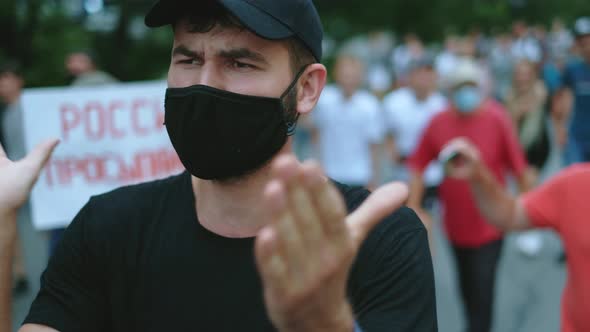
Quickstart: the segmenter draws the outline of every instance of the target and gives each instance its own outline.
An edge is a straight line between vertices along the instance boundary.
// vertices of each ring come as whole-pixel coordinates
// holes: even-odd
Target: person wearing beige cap
[[[484,98],[479,83],[482,76],[480,67],[473,61],[461,61],[450,75],[450,106],[444,111],[436,115],[425,130],[418,147],[408,161],[408,167],[411,171],[409,206],[415,209],[421,215],[425,214],[420,205],[424,191],[423,172],[430,162],[437,159],[444,146],[456,137],[467,137],[480,149],[483,159],[499,182],[505,183],[505,171],[509,170],[517,177],[522,188],[528,187],[526,172],[527,164],[511,121],[503,107],[493,100]],[[459,282],[467,316],[467,331],[487,332],[491,330],[493,299],[496,269],[502,246],[502,233],[487,222],[478,211],[467,181],[445,178],[439,188],[439,197],[444,207],[443,222],[457,262]]]

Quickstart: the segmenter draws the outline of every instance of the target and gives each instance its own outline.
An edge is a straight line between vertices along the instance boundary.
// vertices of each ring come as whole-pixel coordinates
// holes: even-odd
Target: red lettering
[[[119,139],[125,136],[125,132],[121,129],[117,128],[115,119],[116,117],[115,112],[119,110],[123,110],[125,105],[122,101],[116,100],[109,105],[108,114],[109,112],[109,129],[111,134],[113,138],[118,139]]]
[[[145,136],[149,134],[149,128],[142,127],[140,123],[141,116],[140,112],[145,109],[146,106],[150,106],[146,99],[139,99],[132,102],[131,113],[131,118],[132,128],[134,132],[137,136]]]
[[[60,118],[62,137],[63,140],[66,141],[69,139],[69,135],[70,131],[77,127],[80,123],[80,114],[77,107],[72,104],[65,104],[60,107]]]
[[[154,109],[156,113],[155,116],[155,125],[154,127],[159,131],[163,130],[165,126],[165,113],[164,108],[160,101],[156,98],[154,101]]]
[[[47,163],[45,169],[44,167],[46,181],[49,188],[53,187],[53,176],[52,171],[53,161],[50,159]]]
[[[105,112],[102,106],[99,102],[94,101],[88,103],[85,108],[85,132],[87,137],[91,140],[98,140],[102,139],[105,135],[107,123],[105,116]]]

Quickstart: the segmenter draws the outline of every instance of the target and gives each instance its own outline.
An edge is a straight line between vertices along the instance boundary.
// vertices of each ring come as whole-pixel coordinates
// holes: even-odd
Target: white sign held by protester
[[[150,82],[91,87],[49,88],[25,90],[22,100],[24,112],[24,131],[28,151],[45,139],[56,137],[60,142],[48,164],[41,173],[31,197],[33,223],[38,230],[45,230],[67,226],[90,197],[125,185],[157,179],[180,173],[184,169],[171,145],[164,124],[164,104],[165,82]]]

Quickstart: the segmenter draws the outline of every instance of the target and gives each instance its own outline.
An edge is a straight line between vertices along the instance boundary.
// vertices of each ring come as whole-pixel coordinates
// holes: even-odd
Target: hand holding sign
[[[58,145],[58,140],[48,140],[40,144],[22,160],[16,161],[12,161],[8,159],[2,147],[0,145],[0,217],[15,214],[18,209],[26,200],[43,167],[49,158],[54,149]]]

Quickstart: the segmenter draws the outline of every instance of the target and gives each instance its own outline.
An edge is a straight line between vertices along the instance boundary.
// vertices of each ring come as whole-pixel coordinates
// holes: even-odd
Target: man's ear
[[[327,71],[324,65],[316,63],[308,66],[308,67],[303,74],[298,84],[297,107],[297,112],[300,114],[308,114],[313,110],[319,99],[321,93],[326,83],[327,75]]]

